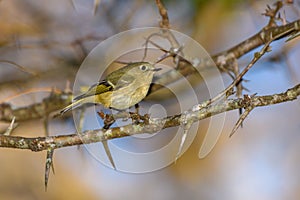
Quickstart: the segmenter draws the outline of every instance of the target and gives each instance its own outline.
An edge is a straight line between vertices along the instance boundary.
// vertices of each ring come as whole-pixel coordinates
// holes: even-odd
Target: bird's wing
[[[108,82],[104,80],[104,81],[99,82],[91,86],[87,92],[78,96],[74,98],[74,101],[90,96],[92,96],[106,92],[111,91],[113,88],[113,86]]]
[[[129,74],[125,74],[118,79],[112,79],[114,80],[110,82],[114,85],[114,88],[115,90],[120,88],[128,86],[129,84],[133,82],[136,78],[133,76]]]

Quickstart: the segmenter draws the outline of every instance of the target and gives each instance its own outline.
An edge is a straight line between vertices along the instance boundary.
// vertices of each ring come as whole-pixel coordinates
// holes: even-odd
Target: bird
[[[61,110],[60,113],[62,115],[67,112],[88,103],[100,104],[107,108],[113,109],[121,111],[131,107],[137,104],[145,98],[147,94],[153,79],[154,73],[162,69],[156,67],[148,62],[133,62],[135,63],[130,63],[123,67],[110,73],[105,79],[94,84],[88,89],[88,91],[74,98],[72,103]]]
[[[88,103],[102,104],[104,107],[121,111],[136,105],[145,98],[147,94],[153,79],[154,73],[162,69],[160,68],[156,68],[148,62],[133,62],[135,63],[130,63],[123,67],[110,73],[105,79],[94,84],[88,89],[88,91],[74,98],[72,103],[61,110],[60,113],[62,115],[67,112]],[[104,140],[102,143],[105,151],[108,157],[113,168],[116,169],[114,161],[108,145],[108,141]],[[105,126],[102,128],[106,129],[109,128]]]

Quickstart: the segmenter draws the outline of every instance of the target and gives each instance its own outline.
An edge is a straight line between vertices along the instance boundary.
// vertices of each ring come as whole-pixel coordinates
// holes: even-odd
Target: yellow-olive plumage
[[[60,113],[62,114],[72,109],[80,106],[83,104],[90,103],[101,104],[107,108],[111,108],[119,110],[124,110],[138,103],[144,99],[147,94],[155,72],[161,69],[156,68],[151,64],[147,62],[137,62],[135,63],[131,63],[109,74],[104,80],[97,83],[91,86],[87,92],[74,98],[73,103],[63,109]]]

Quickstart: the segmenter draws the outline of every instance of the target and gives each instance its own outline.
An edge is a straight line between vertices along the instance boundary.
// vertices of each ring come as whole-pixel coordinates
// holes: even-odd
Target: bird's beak
[[[159,71],[163,68],[155,68],[151,71]]]

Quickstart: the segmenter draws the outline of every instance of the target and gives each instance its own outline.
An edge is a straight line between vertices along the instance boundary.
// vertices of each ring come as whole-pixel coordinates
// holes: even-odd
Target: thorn
[[[266,50],[266,52],[271,52],[272,51],[272,47],[270,46],[268,46]]]
[[[70,87],[70,82],[68,79],[66,82],[66,87],[64,91],[66,93],[72,93],[71,86]]]
[[[184,144],[187,136],[187,134],[193,122],[188,120],[187,117],[188,113],[184,112],[181,116],[180,118],[180,122],[183,129],[183,133],[181,139],[179,148],[175,158],[175,164],[180,155],[183,149]]]
[[[69,0],[73,9],[76,11],[76,8],[73,0]]]
[[[47,151],[46,161],[45,170],[45,191],[47,191],[48,180],[49,180],[50,167],[52,167],[53,173],[54,173],[53,161],[53,157],[54,149],[49,148]]]
[[[84,124],[85,111],[85,107],[83,107],[80,111],[79,109],[80,114],[79,112],[79,125],[78,129],[79,133],[83,133],[82,132]]]
[[[43,120],[43,123],[45,131],[45,135],[48,136],[49,136],[48,123],[48,121],[49,117],[47,113]]]
[[[116,169],[116,167],[111,153],[109,147],[108,142],[109,141],[105,140],[103,141],[102,142],[103,146],[105,150],[107,157],[108,157],[111,164],[115,171]]]
[[[51,167],[53,174],[54,175],[55,175],[55,171],[53,159],[52,157],[52,162]]]
[[[244,112],[239,118],[234,127],[229,136],[231,138],[233,135],[237,130],[241,125],[242,127],[242,124],[243,122],[250,113],[254,108],[255,107],[248,106],[250,107],[246,107]]]
[[[93,14],[94,15],[96,15],[98,8],[100,4],[100,0],[94,0]]]
[[[83,107],[82,110],[79,110],[80,114],[79,112],[79,122],[78,133],[81,134],[83,130],[84,122],[85,107]],[[79,150],[81,146],[79,145],[77,145],[77,149]]]
[[[243,108],[239,108],[239,115],[241,116],[243,113]],[[242,124],[241,122],[240,127],[243,128],[243,123]]]
[[[175,163],[176,165],[177,160],[179,157],[181,153],[186,139],[188,131],[188,129],[184,129],[183,136],[182,134],[180,145],[177,153],[175,159]]]
[[[105,131],[110,128],[110,127],[115,121],[114,117],[112,116],[114,115],[110,115],[106,114],[102,111],[98,112],[98,115],[104,120],[104,124],[103,128]],[[109,141],[105,140],[103,141],[102,142],[103,146],[106,154],[113,168],[116,170],[116,167],[114,162],[113,159],[112,155],[109,148],[108,142]]]
[[[16,126],[14,123],[15,123],[15,116],[14,116],[9,126],[3,135],[8,136],[10,135],[12,131]]]

